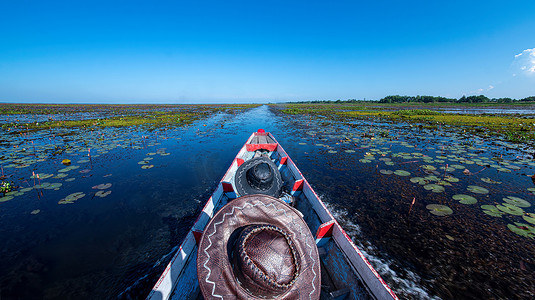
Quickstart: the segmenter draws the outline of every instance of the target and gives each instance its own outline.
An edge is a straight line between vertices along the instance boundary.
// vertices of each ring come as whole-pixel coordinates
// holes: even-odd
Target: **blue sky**
[[[329,99],[378,99],[391,94],[457,97],[464,95],[484,94],[490,97],[506,97],[519,98],[535,95],[535,1],[228,1],[21,1],[0,1],[0,102],[107,103],[219,103],[268,102]]]

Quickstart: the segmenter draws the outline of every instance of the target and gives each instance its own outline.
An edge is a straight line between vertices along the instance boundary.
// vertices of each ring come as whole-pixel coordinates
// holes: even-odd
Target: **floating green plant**
[[[422,165],[421,167],[426,170],[431,171],[437,170],[435,169],[437,168],[431,165]]]
[[[382,170],[378,171],[382,174],[386,175],[390,175],[394,173],[393,171],[389,170],[380,169]]]
[[[488,189],[478,186],[473,185],[469,185],[467,188],[467,190],[472,192],[474,193],[483,194],[487,194],[489,193]]]
[[[477,199],[471,196],[463,194],[457,194],[452,196],[453,199],[458,201],[463,204],[473,204],[477,203]]]
[[[0,202],[5,202],[13,199],[15,197],[13,196],[3,196],[5,197],[0,197]]]
[[[149,169],[154,167],[154,165],[150,164],[152,165],[144,165],[140,167],[143,169]]]
[[[501,211],[505,213],[513,215],[522,216],[524,213],[523,209],[516,206],[508,203],[504,203],[503,205],[497,205],[496,207]]]
[[[70,166],[69,166],[65,168],[58,170],[58,172],[62,173],[71,171],[72,170],[80,168],[78,167],[80,166],[72,165]]]
[[[445,191],[444,187],[442,185],[434,184],[428,184],[424,186],[424,189],[429,190],[436,193],[440,193]]]
[[[142,160],[144,161],[139,161],[138,164],[143,165],[147,164],[150,162],[148,161]]]
[[[482,208],[484,213],[491,216],[496,217],[501,217],[504,213],[496,208],[496,206],[492,205],[482,205],[481,208]]]
[[[75,193],[69,194],[69,195],[59,201],[58,204],[71,204],[78,200],[79,199],[85,196],[85,193],[81,192],[77,192]]]
[[[453,183],[461,181],[458,178],[450,176],[447,176],[443,179],[446,181],[451,182]]]
[[[439,216],[444,216],[449,215],[453,213],[452,209],[447,206],[438,204],[430,204],[425,207],[429,210],[430,210],[430,213]]]
[[[329,150],[328,153],[333,154],[337,153],[337,151],[333,150]]]
[[[112,191],[108,190],[108,191],[99,190],[99,191],[95,193],[95,196],[101,197],[102,198],[108,196],[110,194],[111,194]]]
[[[481,178],[481,182],[482,181],[486,183],[497,184],[501,184],[501,182],[493,180],[491,178],[485,177],[487,178]]]
[[[526,237],[530,238],[534,238],[535,236],[535,227],[522,223],[516,223],[516,222],[513,224],[509,224],[507,225],[508,229],[517,234]]]
[[[523,214],[523,219],[528,222],[532,224],[535,224],[535,218],[532,214],[528,213],[524,215]]]
[[[416,183],[423,185],[427,184],[428,183],[424,178],[418,177],[414,177],[410,179],[411,182]]]
[[[503,202],[504,200],[505,202],[515,206],[524,208],[529,207],[532,205],[527,201],[523,199],[516,197],[512,196],[508,196],[505,198],[503,198]]]
[[[101,190],[110,188],[112,185],[111,183],[107,183],[105,184],[100,184],[92,187],[92,189],[99,189]]]
[[[398,175],[399,176],[409,176],[411,173],[407,171],[403,170],[397,170],[393,172],[395,173],[394,174]]]
[[[31,176],[30,178],[34,179],[37,178],[41,179],[45,179],[49,178],[53,176],[53,174],[39,173],[37,174],[36,172],[36,174]]]
[[[38,209],[34,210],[30,213],[33,215],[35,215],[39,213],[41,211]]]

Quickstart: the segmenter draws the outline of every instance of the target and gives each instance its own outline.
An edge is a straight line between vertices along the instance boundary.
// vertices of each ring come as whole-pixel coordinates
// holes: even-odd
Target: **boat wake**
[[[352,222],[348,216],[348,212],[324,201],[325,197],[320,195],[320,197],[329,210],[355,244],[375,269],[380,275],[400,298],[415,299],[441,299],[435,296],[431,296],[419,283],[423,281],[420,276],[403,267],[403,274],[400,274],[393,269],[397,266],[396,262],[381,255],[378,249],[369,243],[364,243],[359,225]]]

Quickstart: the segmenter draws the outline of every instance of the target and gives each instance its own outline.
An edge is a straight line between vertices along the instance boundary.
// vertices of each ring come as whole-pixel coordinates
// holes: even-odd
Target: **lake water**
[[[144,131],[139,128],[43,131],[18,135],[3,131],[0,137],[1,162],[5,179],[21,186],[22,194],[0,199],[0,271],[0,299],[69,299],[144,298],[148,293],[235,156],[250,134],[260,128],[272,132],[346,230],[391,287],[403,299],[476,299],[529,298],[534,297],[535,243],[529,230],[533,226],[534,184],[529,175],[534,175],[535,163],[527,148],[502,141],[478,138],[448,128],[438,131],[422,130],[407,124],[394,124],[376,121],[335,122],[303,116],[288,116],[267,105],[234,114],[219,113],[186,127]],[[464,204],[452,197],[461,194],[473,197],[477,203]],[[453,213],[439,216],[448,210],[441,207],[429,209],[430,204],[446,205]],[[70,168],[62,164],[63,159],[71,159]],[[39,173],[41,178],[32,178],[32,172]]]

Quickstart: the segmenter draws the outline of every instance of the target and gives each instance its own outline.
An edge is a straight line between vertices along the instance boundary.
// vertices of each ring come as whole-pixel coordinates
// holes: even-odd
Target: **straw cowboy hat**
[[[256,194],[235,199],[219,210],[206,226],[199,244],[197,263],[197,275],[202,294],[205,299],[319,299],[321,286],[319,257],[315,241],[308,227],[298,211],[279,200],[270,196]]]

